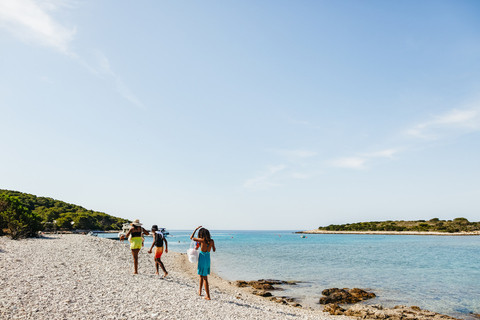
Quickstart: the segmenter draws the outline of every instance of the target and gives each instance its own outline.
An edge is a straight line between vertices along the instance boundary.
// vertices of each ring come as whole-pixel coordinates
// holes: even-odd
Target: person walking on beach
[[[132,226],[127,233],[125,237],[128,239],[129,236],[131,236],[130,241],[130,249],[131,247],[134,263],[134,273],[132,274],[138,274],[138,256],[139,252],[142,247],[143,241],[142,234],[149,235],[149,232],[143,228],[141,222],[140,224],[139,219],[137,219],[130,225]]]
[[[202,287],[204,286],[206,294],[205,300],[211,300],[210,296],[208,280],[208,274],[210,274],[210,252],[213,248],[214,253],[216,250],[214,240],[212,240],[210,234],[208,230],[199,226],[193,232],[190,239],[199,243],[200,243],[200,248],[198,260],[197,272],[200,277],[199,290],[198,294],[201,296],[202,291]],[[198,229],[200,229],[198,233],[198,238],[194,238],[195,234]]]
[[[150,249],[147,253],[152,253],[152,250],[155,245],[154,255],[154,259],[156,270],[156,275],[159,275],[159,266],[161,267],[164,273],[165,278],[168,274],[161,260],[161,257],[164,251],[163,246],[164,242],[165,244],[165,253],[168,253],[168,245],[167,241],[162,232],[158,230],[158,226],[157,225],[153,225],[151,229],[151,231],[153,234],[153,241]]]

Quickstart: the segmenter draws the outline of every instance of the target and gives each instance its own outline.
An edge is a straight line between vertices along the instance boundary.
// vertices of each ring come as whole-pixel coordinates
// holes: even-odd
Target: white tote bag
[[[190,247],[187,251],[187,255],[190,262],[193,263],[197,263],[199,254],[197,249],[195,249],[195,243],[193,240],[190,245]]]

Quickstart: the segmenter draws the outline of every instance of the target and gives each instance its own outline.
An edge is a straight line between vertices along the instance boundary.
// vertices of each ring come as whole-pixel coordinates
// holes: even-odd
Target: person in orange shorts
[[[162,232],[158,230],[158,226],[157,225],[153,225],[151,229],[151,231],[153,234],[153,240],[152,245],[148,253],[152,253],[152,250],[155,246],[154,255],[154,259],[156,270],[156,275],[160,274],[159,273],[159,266],[161,267],[164,273],[165,278],[168,274],[162,261],[161,262],[161,257],[163,253],[163,252],[168,253],[168,243]],[[165,244],[165,251],[164,248],[164,242]]]

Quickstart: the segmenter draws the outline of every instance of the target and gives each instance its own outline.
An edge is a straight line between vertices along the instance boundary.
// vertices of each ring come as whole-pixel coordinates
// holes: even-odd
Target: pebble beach
[[[35,239],[13,240],[0,236],[0,319],[7,319],[322,319],[329,320],[353,319],[345,316],[333,316],[326,313],[283,305],[263,299],[231,285],[226,281],[214,275],[209,276],[211,301],[204,300],[204,296],[198,296],[198,279],[194,264],[190,264],[185,254],[174,252],[164,253],[162,259],[169,274],[165,279],[155,274],[152,254],[148,254],[148,248],[142,248],[139,257],[139,275],[133,275],[133,262],[131,252],[127,243],[101,238],[70,234],[54,234]]]

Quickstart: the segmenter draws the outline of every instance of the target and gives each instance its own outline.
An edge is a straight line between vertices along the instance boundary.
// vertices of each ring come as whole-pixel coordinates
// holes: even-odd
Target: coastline
[[[294,233],[301,234],[357,234],[380,235],[413,235],[436,236],[480,236],[480,231],[470,232],[447,233],[445,232],[428,232],[406,231],[335,231],[321,230],[315,229],[313,230],[299,231]]]
[[[155,275],[152,255],[147,253],[148,248],[142,248],[139,255],[139,275],[132,275],[133,268],[132,255],[127,243],[102,238],[71,234],[56,234],[39,238],[14,241],[0,236],[0,278],[3,284],[0,288],[0,319],[97,319],[101,318],[114,319],[309,319],[334,320],[352,319],[344,316],[333,316],[325,312],[298,308],[273,302],[251,294],[246,290],[236,287],[214,274],[209,276],[210,289],[212,300],[207,301],[197,295],[198,287],[198,278],[194,264],[189,263],[186,254],[174,252],[163,253],[162,259],[169,273],[165,280]]]

